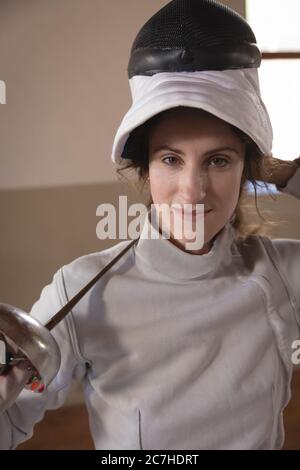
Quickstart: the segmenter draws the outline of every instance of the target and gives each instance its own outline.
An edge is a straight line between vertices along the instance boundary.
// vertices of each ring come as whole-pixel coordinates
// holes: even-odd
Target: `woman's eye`
[[[228,163],[229,165],[229,161],[226,159],[222,157],[215,157],[211,159],[210,162],[215,162],[214,165],[214,166],[219,167],[225,167]]]
[[[169,165],[173,165],[177,163],[178,163],[178,161],[176,157],[174,156],[168,156],[164,158],[163,157],[162,161]]]

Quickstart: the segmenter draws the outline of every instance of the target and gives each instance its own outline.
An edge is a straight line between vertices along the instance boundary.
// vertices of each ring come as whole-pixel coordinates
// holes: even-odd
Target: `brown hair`
[[[227,123],[231,129],[245,144],[245,160],[238,202],[235,211],[235,217],[232,224],[236,231],[237,237],[244,238],[251,234],[272,235],[273,230],[279,225],[274,221],[266,220],[259,211],[257,203],[257,189],[263,185],[272,198],[267,185],[264,180],[266,175],[273,169],[269,166],[265,167],[263,155],[254,141],[240,129],[228,123]],[[147,181],[149,160],[148,150],[149,142],[149,132],[159,120],[166,111],[162,111],[145,122],[131,132],[124,149],[126,156],[116,170],[121,177],[124,177],[124,172],[128,170],[134,170],[143,189]],[[249,222],[249,204],[245,202],[249,181],[252,185],[254,190],[255,200],[255,210],[261,220],[258,224]],[[146,204],[148,209],[153,202],[151,194]]]

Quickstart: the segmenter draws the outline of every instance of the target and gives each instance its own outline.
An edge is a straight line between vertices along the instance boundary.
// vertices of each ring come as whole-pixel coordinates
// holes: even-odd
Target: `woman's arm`
[[[300,293],[299,289],[300,267],[300,240],[283,238],[281,239],[277,238],[272,240],[273,245],[278,254],[278,258],[280,265],[284,272],[285,276],[291,287],[297,306],[297,313],[299,328],[300,326]],[[271,158],[266,162],[270,169],[268,182],[276,185],[277,189],[282,192],[293,196],[300,199],[300,157],[292,161],[285,161],[278,159]]]
[[[22,442],[32,437],[34,425],[38,422],[42,420],[46,410],[59,408],[64,402],[67,396],[73,378],[82,379],[86,372],[86,367],[85,362],[74,353],[73,346],[75,338],[73,328],[71,337],[70,329],[68,325],[69,320],[68,317],[52,330],[52,333],[57,342],[61,352],[61,365],[58,373],[56,377],[46,390],[40,394],[23,389],[14,403],[7,408],[3,406],[5,410],[0,416],[0,449],[14,449]],[[52,283],[45,287],[42,291],[40,298],[33,306],[30,314],[44,324],[49,318],[61,308],[64,303],[62,296],[62,270],[59,270],[54,276]],[[13,391],[14,385],[18,390],[18,385],[14,380],[13,374],[10,378],[12,382],[8,385]],[[15,368],[15,374],[22,380],[21,374]]]
[[[299,175],[300,161],[300,157],[293,160],[282,160],[278,158],[265,156],[267,157],[263,157],[264,161],[263,174],[263,182],[270,183],[276,185],[277,189],[280,191],[300,197]],[[261,173],[256,175],[254,174],[254,178],[262,179]]]
[[[300,158],[299,158],[295,160],[299,161],[299,167],[297,164],[297,166],[294,170],[291,177],[287,180],[285,184],[281,186],[280,185],[276,185],[277,189],[282,192],[295,196],[296,198],[300,198]]]

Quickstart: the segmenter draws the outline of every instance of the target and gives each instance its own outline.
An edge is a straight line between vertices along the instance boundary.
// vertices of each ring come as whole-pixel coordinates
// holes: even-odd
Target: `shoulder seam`
[[[82,354],[80,350],[75,324],[73,317],[73,311],[71,310],[64,320],[66,325],[66,328],[68,332],[74,355],[80,363],[90,363],[90,361],[85,358]],[[59,285],[60,297],[63,297],[62,305],[65,305],[69,301],[65,284],[65,281],[63,273],[63,267],[61,267],[58,272],[59,276]]]
[[[294,311],[296,322],[300,329],[300,323],[297,314],[299,307],[297,303],[296,297],[290,284],[285,274],[280,265],[280,255],[273,244],[271,239],[265,236],[261,236],[262,241],[264,246],[273,265],[278,272],[281,279],[286,290],[292,306]]]

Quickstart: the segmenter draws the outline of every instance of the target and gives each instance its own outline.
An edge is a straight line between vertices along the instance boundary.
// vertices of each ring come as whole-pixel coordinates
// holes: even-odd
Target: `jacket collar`
[[[212,247],[208,253],[200,255],[189,253],[180,249],[167,238],[161,238],[158,228],[149,218],[147,213],[145,218],[140,238],[135,248],[135,254],[139,262],[146,264],[149,267],[170,278],[181,280],[200,279],[213,276],[224,262],[230,261],[232,254],[232,243],[235,237],[235,230],[229,222],[224,226],[214,239]],[[151,230],[152,237],[148,236]]]

